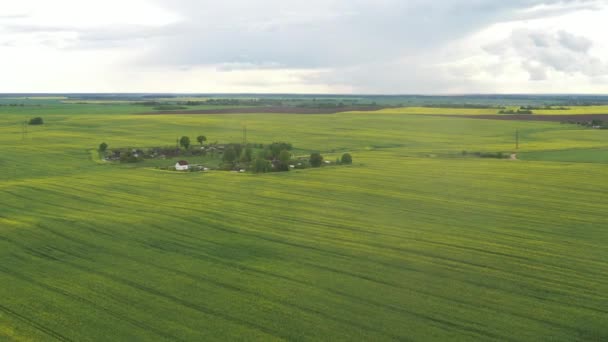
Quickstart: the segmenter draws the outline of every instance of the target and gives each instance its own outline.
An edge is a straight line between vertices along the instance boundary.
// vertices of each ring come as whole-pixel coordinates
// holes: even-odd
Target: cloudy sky
[[[608,0],[305,0],[53,0],[0,1],[0,92],[216,92],[444,94],[480,93],[608,93]]]

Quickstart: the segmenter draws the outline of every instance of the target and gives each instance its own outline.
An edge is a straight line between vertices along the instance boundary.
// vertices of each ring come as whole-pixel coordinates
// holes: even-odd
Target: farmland
[[[144,115],[150,108],[121,102],[78,105],[50,97],[39,100],[43,106],[26,99],[24,107],[0,107],[0,339],[85,341],[92,340],[476,340],[603,340],[608,338],[608,220],[606,216],[608,131],[550,122],[482,120],[424,114],[415,109],[392,108],[379,111],[315,115],[250,114],[196,115]],[[181,174],[162,172],[151,166],[111,165],[95,159],[94,149],[103,141],[116,147],[174,144],[177,136],[206,134],[223,143],[238,142],[246,124],[250,141],[289,141],[303,150],[320,151],[331,160],[346,151],[354,154],[354,165],[259,175],[218,172]],[[521,161],[462,157],[462,151],[514,152],[514,131],[519,130]],[[483,114],[485,109],[441,108],[442,112],[462,115]],[[21,123],[35,116],[43,116],[45,124],[22,131]]]

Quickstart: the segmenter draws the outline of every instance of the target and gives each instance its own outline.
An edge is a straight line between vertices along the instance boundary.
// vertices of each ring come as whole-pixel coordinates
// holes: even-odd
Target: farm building
[[[181,160],[183,161],[178,161],[175,166],[175,169],[178,171],[185,171],[189,170],[189,163],[186,161],[185,161]]]

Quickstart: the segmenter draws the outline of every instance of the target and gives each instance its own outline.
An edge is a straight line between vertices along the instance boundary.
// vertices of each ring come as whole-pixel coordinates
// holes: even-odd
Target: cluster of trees
[[[224,146],[224,152],[222,157],[222,161],[229,166],[236,166],[241,163],[248,163],[252,161],[253,157],[253,149],[249,145],[237,144],[229,144]]]
[[[280,172],[289,171],[291,166],[301,169],[310,167],[317,168],[323,166],[325,163],[324,158],[320,153],[316,152],[311,153],[308,159],[302,158],[294,160],[291,151],[283,148],[278,155],[268,158],[268,153],[260,153],[258,157],[251,163],[251,170],[256,173],[275,172]],[[341,157],[336,160],[336,164],[341,164],[348,165],[352,164],[353,160],[352,156],[348,153],[344,153]]]
[[[44,123],[43,119],[41,117],[37,117],[29,120],[28,124],[31,125],[43,125]]]
[[[587,121],[577,121],[573,120],[563,121],[562,124],[566,123],[567,124],[575,124],[583,126],[588,127],[603,129],[608,129],[608,123],[605,122],[599,119],[593,119],[595,120]]]
[[[182,136],[179,140],[179,142],[180,146],[187,150],[189,149],[191,145],[191,141],[189,137],[187,136]],[[202,147],[207,140],[207,137],[203,135],[199,135],[196,139],[201,146]]]
[[[292,143],[280,142],[275,142],[273,143],[261,148],[263,149],[257,153],[257,155],[250,165],[251,170],[256,173],[273,172],[271,171],[280,172],[289,171],[293,155],[291,152],[293,149]]]

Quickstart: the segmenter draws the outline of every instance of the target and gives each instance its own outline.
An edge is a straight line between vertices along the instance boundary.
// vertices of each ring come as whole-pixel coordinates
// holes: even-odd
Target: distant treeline
[[[132,102],[133,105],[153,107],[156,110],[183,110],[195,106],[223,106],[246,107],[286,107],[309,108],[340,108],[354,106],[355,102],[346,103],[342,101],[326,100],[320,101],[314,100],[303,102],[301,100],[291,102],[287,100],[263,99],[206,99],[204,100],[172,101],[142,101]],[[375,102],[369,103],[356,103],[356,107],[375,107],[380,106]]]
[[[250,106],[282,106],[284,101],[277,100],[237,99],[206,99],[204,100],[173,101],[142,101],[134,102],[133,105],[138,105],[154,107],[179,106]],[[177,108],[180,109],[187,109],[185,108]],[[162,109],[165,110],[172,110],[170,109]]]
[[[301,103],[296,105],[296,107],[301,108],[341,108],[345,107],[352,106],[352,104],[346,104],[343,102],[336,102],[338,103],[330,102],[314,102],[310,103]],[[362,103],[357,104],[357,107],[376,107],[379,105],[375,102],[373,102],[368,104]]]
[[[69,94],[1,94],[0,99],[17,96],[21,97],[36,96],[61,96],[70,101],[100,101],[171,102],[171,104],[184,105],[187,100],[191,100],[191,105],[241,105],[248,106],[263,105],[296,106],[303,103],[342,103],[346,105],[359,106],[375,102],[381,107],[400,106],[423,106],[459,108],[481,108],[485,107],[496,108],[503,106],[517,106],[517,105],[538,107],[579,106],[587,106],[608,105],[608,95],[506,95],[502,94],[486,95],[435,96],[413,95],[359,95],[329,94],[325,95],[274,94],[169,94],[164,93],[152,94]]]
[[[543,106],[521,106],[520,109],[523,110],[570,110],[570,108],[562,106],[558,106],[547,105]]]

